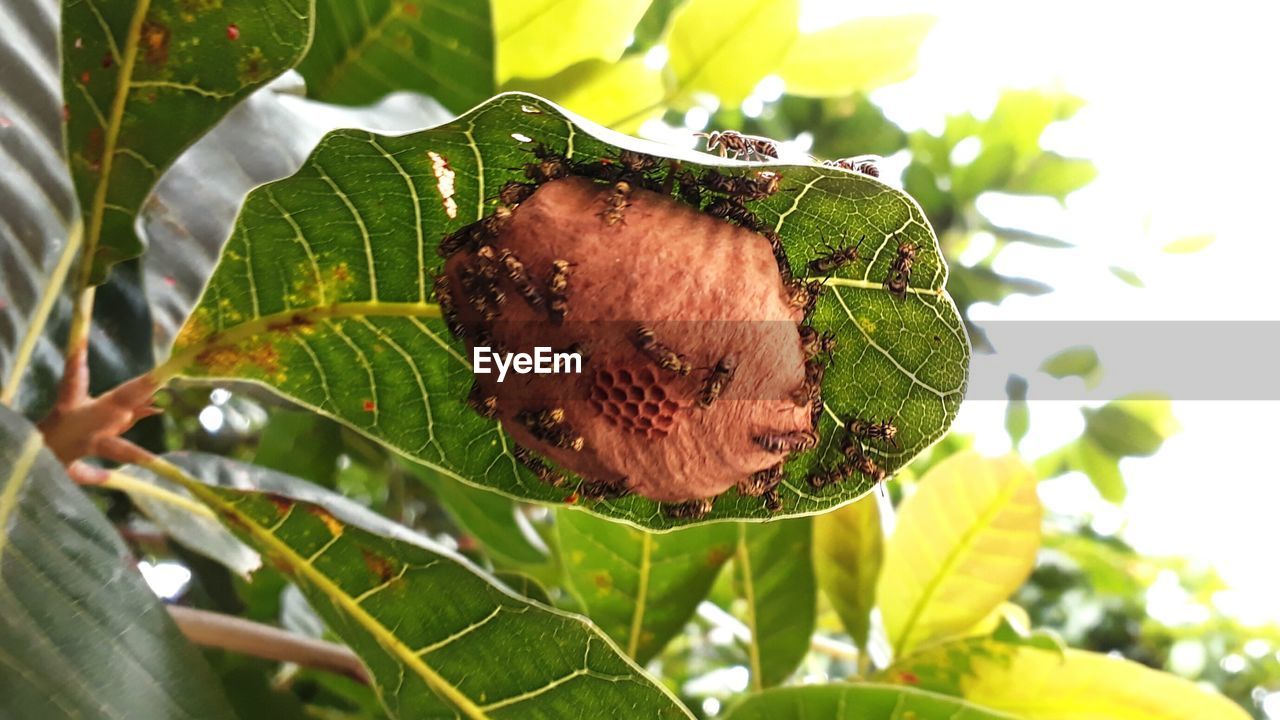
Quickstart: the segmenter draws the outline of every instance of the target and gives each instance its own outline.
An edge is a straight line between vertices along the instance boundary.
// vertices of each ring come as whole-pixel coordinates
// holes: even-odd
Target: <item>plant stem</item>
[[[368,672],[353,651],[345,646],[300,635],[272,626],[233,616],[180,606],[168,606],[170,614],[184,635],[196,645],[221,649],[266,659],[292,663],[344,675],[364,684],[369,684]]]

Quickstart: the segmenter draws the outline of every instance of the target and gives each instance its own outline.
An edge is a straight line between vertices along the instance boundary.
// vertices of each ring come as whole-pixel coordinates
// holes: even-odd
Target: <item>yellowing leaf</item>
[[[903,657],[919,646],[962,633],[982,620],[1025,580],[1032,568],[1040,540],[1041,507],[1036,494],[1035,479],[1030,469],[1016,458],[986,459],[970,451],[952,456],[930,470],[921,480],[918,491],[901,505],[896,531],[888,542],[876,598],[896,657]]]
[[[642,57],[632,57],[619,62],[592,60],[578,63],[549,78],[530,81],[516,80],[503,88],[509,90],[522,90],[544,96],[589,119],[622,132],[632,133],[647,119],[661,114],[665,91],[661,73],[646,66]]]
[[[790,94],[819,97],[845,96],[855,92],[865,92],[906,79],[915,72],[918,49],[936,20],[931,14],[908,15],[857,19],[812,33],[803,34],[796,39],[778,71]]]
[[[798,0],[692,0],[673,15],[666,43],[670,52],[669,66],[674,76],[673,98],[686,99],[694,93],[703,92],[715,95],[726,105],[735,106],[748,96],[760,80],[778,68],[796,39],[799,10]]]
[[[1211,234],[1200,234],[1177,239],[1163,246],[1162,251],[1171,254],[1188,254],[1200,252],[1205,249],[1215,241],[1216,237]]]
[[[540,78],[552,75],[575,63],[586,60],[616,61],[626,48],[632,32],[652,0],[613,0],[606,2],[591,0],[493,0],[492,10],[497,40],[497,79],[500,84],[513,77]]]
[[[836,611],[845,627],[860,648],[865,648],[869,631],[870,613],[875,601],[875,587],[883,556],[883,540],[879,510],[875,498],[865,498],[832,512],[814,517],[813,563],[818,585]]]
[[[971,702],[1029,720],[1240,720],[1250,717],[1231,701],[1181,678],[1118,658],[1076,650],[1056,651],[989,641],[950,643],[925,652],[889,670],[887,676],[900,682],[905,678],[920,688],[959,694]]]

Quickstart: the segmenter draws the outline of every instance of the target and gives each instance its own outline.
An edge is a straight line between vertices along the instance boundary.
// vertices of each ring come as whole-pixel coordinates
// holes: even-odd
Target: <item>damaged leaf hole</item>
[[[516,170],[526,179],[502,185],[494,212],[443,237],[437,249],[447,262],[434,287],[448,329],[471,348],[486,347],[493,353],[528,352],[537,347],[577,351],[583,359],[581,375],[510,374],[501,384],[490,374],[476,374],[468,403],[479,415],[497,420],[515,442],[514,457],[542,483],[567,490],[566,503],[607,500],[633,494],[659,502],[670,518],[704,517],[724,492],[757,499],[770,513],[784,510],[780,487],[789,458],[818,448],[824,370],[838,356],[834,334],[816,331],[809,320],[835,269],[865,260],[858,253],[865,236],[845,246],[832,245],[806,268],[817,277],[795,277],[780,238],[750,205],[781,192],[794,192],[781,173],[755,167],[737,175],[625,149],[590,160],[572,159],[523,133],[510,133],[532,156]],[[809,473],[807,483],[814,492],[862,474],[879,483],[887,474],[867,453],[867,444],[895,442],[896,428],[889,421],[849,418],[841,424],[838,464]],[[776,159],[779,150],[772,140],[727,131],[705,134],[708,149],[751,159]],[[916,249],[901,242],[884,286],[894,296],[904,300]],[[828,163],[872,177],[878,172],[870,155]],[[439,181],[442,163],[432,156]]]

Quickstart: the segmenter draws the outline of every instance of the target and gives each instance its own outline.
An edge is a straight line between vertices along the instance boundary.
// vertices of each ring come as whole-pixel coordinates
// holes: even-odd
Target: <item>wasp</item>
[[[668,517],[674,519],[699,519],[706,516],[712,509],[715,497],[693,500],[664,506],[664,514]]]
[[[805,376],[799,388],[793,393],[792,398],[797,405],[805,405],[816,406],[819,410],[822,406],[821,393],[822,384],[825,374],[826,366],[816,358],[811,358],[804,363]]]
[[[670,348],[658,342],[652,330],[643,326],[638,326],[631,334],[630,339],[637,349],[662,369],[672,372],[680,376],[687,376],[691,371],[691,367],[684,357]]]
[[[781,175],[771,172],[761,172],[752,177],[740,177],[725,175],[713,169],[704,174],[701,182],[706,189],[730,196],[741,202],[764,199],[776,193],[780,187]]]
[[[753,473],[743,480],[739,481],[738,488],[740,494],[749,497],[760,497],[775,489],[782,479],[783,463],[779,463],[771,467]]]
[[[699,394],[699,405],[704,408],[710,407],[719,397],[732,379],[736,368],[736,363],[732,356],[726,356],[721,358],[710,372]]]
[[[731,198],[721,198],[712,202],[705,210],[709,215],[738,223],[742,227],[758,232],[762,227],[759,218],[753,213],[738,202]]]
[[[501,312],[501,307],[505,300],[505,294],[473,267],[469,265],[463,267],[460,273],[461,283],[471,305],[482,318],[487,321],[495,320]]]
[[[782,501],[779,493],[775,488],[764,493],[763,497],[765,509],[771,513],[778,513],[782,508]]]
[[[838,249],[828,246],[828,253],[811,261],[808,265],[811,272],[818,273],[829,273],[846,265],[857,262],[859,258],[858,251],[866,236],[862,236],[857,244]]]
[[[793,308],[802,309],[805,316],[810,315],[816,307],[821,292],[824,286],[823,281],[815,280],[808,281],[794,280],[787,284],[789,295],[789,306]]]
[[[564,410],[559,408],[536,410],[524,410],[519,412],[516,419],[537,439],[559,448],[566,449],[576,452],[581,451],[584,446],[584,441],[583,437],[572,432],[564,422]]]
[[[495,417],[497,410],[497,397],[492,395],[484,396],[479,382],[473,382],[472,386],[467,398],[468,405],[478,414],[482,417],[488,419]]]
[[[760,435],[752,438],[757,445],[767,452],[772,453],[788,453],[809,450],[816,446],[818,438],[813,432],[805,431],[793,431],[782,433]]]
[[[917,247],[914,243],[904,242],[899,244],[897,255],[891,265],[889,274],[885,281],[884,285],[887,290],[900,299],[904,298],[908,287],[913,265],[918,251]]]
[[[505,205],[514,207],[527,200],[537,189],[537,184],[531,183],[523,183],[515,181],[509,181],[500,189],[498,197],[499,201]]]
[[[749,135],[729,130],[706,133],[696,133],[695,136],[706,138],[706,152],[718,149],[721,157],[726,157],[730,151],[735,159],[744,158],[749,160],[754,158],[761,160],[768,158],[777,159],[779,155],[779,146],[774,140],[765,137]]]
[[[567,285],[570,272],[571,263],[562,259],[557,259],[552,261],[547,281],[547,306],[549,317],[554,324],[561,324],[567,311]]]
[[[793,280],[791,269],[790,262],[779,235],[775,231],[768,229],[757,230],[769,243],[781,276],[784,283],[789,283]]]
[[[855,418],[849,422],[847,429],[849,434],[863,440],[880,440],[889,443],[895,447],[899,446],[896,437],[898,430],[896,426],[892,421],[871,422]]]
[[[858,470],[855,462],[845,462],[827,470],[814,472],[806,476],[806,481],[812,489],[819,490],[830,485],[837,484],[850,478]]]
[[[507,249],[503,249],[496,255],[495,262],[509,279],[529,306],[535,309],[543,308],[545,299],[541,291],[530,278],[523,264],[514,253]]]
[[[450,333],[459,338],[463,333],[463,329],[458,319],[458,314],[453,295],[448,285],[448,277],[443,273],[435,276],[433,280],[435,297],[441,309],[441,315]]]
[[[623,149],[619,151],[618,162],[623,169],[632,173],[647,173],[661,167],[662,159],[648,154],[630,150]]]
[[[580,495],[589,500],[600,500],[620,498],[630,493],[626,476],[613,481],[603,480],[584,480],[579,489]]]
[[[623,216],[624,210],[630,206],[629,198],[632,190],[631,184],[625,181],[618,181],[613,185],[613,190],[604,200],[606,207],[599,215],[604,221],[607,226],[613,226],[621,222],[625,223]]]
[[[855,458],[854,463],[858,471],[868,476],[877,483],[882,482],[887,476],[887,472],[882,468],[871,458],[865,454],[861,454]]]
[[[566,177],[571,174],[572,167],[566,159],[558,155],[548,155],[537,162],[526,163],[523,168],[525,176],[536,184],[541,184]]]
[[[829,359],[836,348],[837,339],[833,332],[827,331],[820,333],[810,325],[802,325],[798,327],[802,351],[806,359],[825,354]]]
[[[823,166],[840,168],[879,178],[880,174],[878,163],[884,159],[876,155],[859,155],[859,156],[823,161]]]
[[[700,208],[702,199],[701,195],[702,187],[697,177],[691,171],[683,170],[672,173],[676,181],[678,196],[683,202],[696,208]]]
[[[562,487],[567,483],[567,477],[562,473],[558,472],[542,460],[531,450],[517,444],[513,450],[513,454],[517,461],[532,472],[539,480],[553,487]]]
[[[478,245],[485,234],[480,222],[474,222],[444,236],[436,249],[439,255],[447,258],[465,247],[474,247]]]

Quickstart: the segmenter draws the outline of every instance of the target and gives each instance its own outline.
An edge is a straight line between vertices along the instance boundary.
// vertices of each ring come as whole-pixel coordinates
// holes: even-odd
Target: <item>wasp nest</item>
[[[532,373],[476,373],[470,401],[478,412],[498,419],[517,445],[516,456],[544,482],[565,487],[568,496],[595,499],[634,493],[666,504],[672,516],[696,517],[708,511],[715,497],[734,487],[776,511],[781,506],[776,489],[787,456],[814,447],[824,355],[834,342],[801,324],[815,303],[821,285],[793,280],[779,241],[745,205],[777,192],[780,176],[766,171],[735,179],[710,170],[699,176],[674,164],[632,152],[590,163],[576,163],[538,147],[536,160],[525,167],[530,183],[508,183],[499,193],[502,203],[494,214],[443,239],[440,252],[449,258],[436,290],[451,330],[473,347],[486,347],[492,353],[577,353],[582,359],[581,372]],[[571,487],[562,469],[576,473],[583,481]]]

